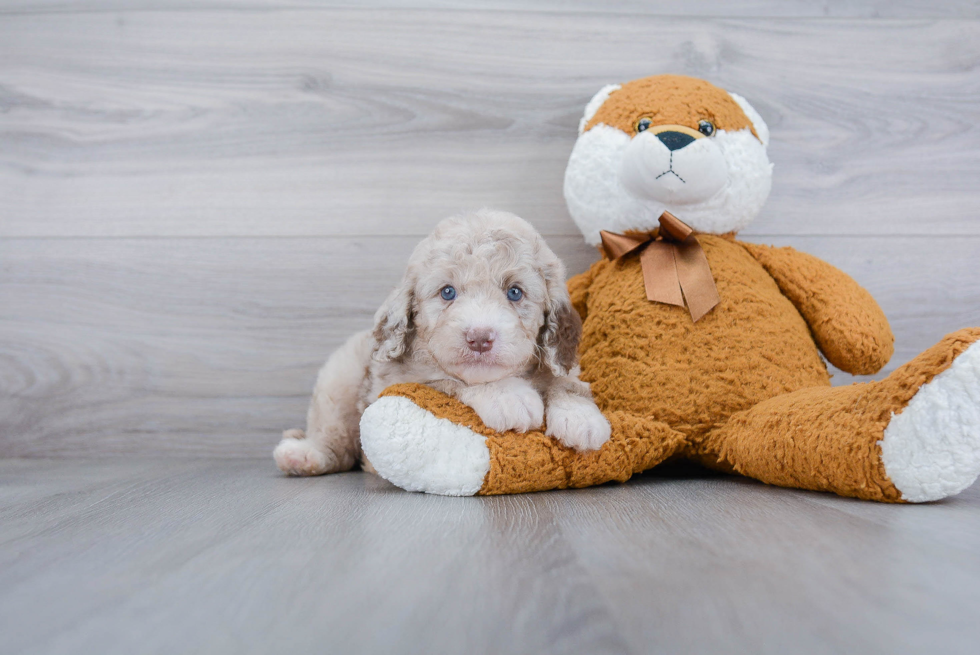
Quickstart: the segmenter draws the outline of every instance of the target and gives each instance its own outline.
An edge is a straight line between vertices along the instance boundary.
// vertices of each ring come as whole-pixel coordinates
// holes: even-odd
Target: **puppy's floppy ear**
[[[582,330],[581,319],[573,307],[566,287],[564,266],[558,258],[545,247],[548,261],[543,271],[548,296],[545,309],[545,320],[539,338],[542,354],[541,361],[556,377],[566,376],[577,362],[577,352]]]
[[[391,292],[375,315],[374,337],[378,345],[373,356],[375,360],[383,362],[396,360],[408,350],[410,341],[414,335],[414,282],[406,275],[399,286]]]

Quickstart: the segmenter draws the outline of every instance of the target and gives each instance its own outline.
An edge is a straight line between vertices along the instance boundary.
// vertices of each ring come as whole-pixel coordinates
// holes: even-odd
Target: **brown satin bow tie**
[[[640,258],[646,293],[649,300],[683,307],[686,300],[692,319],[695,323],[721,301],[705,254],[692,229],[676,217],[666,211],[659,217],[660,227],[658,232],[622,234],[600,231],[602,249],[608,259],[615,260],[643,248]]]

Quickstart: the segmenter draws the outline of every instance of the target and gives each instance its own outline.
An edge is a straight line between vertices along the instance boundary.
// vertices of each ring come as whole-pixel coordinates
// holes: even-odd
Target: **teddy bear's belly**
[[[805,321],[761,266],[746,251],[732,241],[718,242],[701,238],[723,301],[697,323],[692,322],[688,309],[647,301],[637,258],[610,265],[598,273],[590,290],[581,346],[582,378],[590,383],[597,403],[604,411],[624,411],[657,418],[686,433],[699,434],[725,421],[730,415],[771,397],[809,386],[829,386],[829,376]]]

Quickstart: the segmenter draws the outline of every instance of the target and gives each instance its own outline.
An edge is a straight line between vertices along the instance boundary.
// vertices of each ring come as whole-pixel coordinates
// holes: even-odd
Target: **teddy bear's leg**
[[[700,457],[715,458],[740,473],[776,485],[834,492],[841,495],[888,502],[922,502],[940,499],[958,493],[973,483],[980,469],[980,328],[957,331],[880,381],[835,388],[810,388],[770,399],[749,410],[733,415],[725,425],[712,432],[697,447]]]
[[[636,473],[652,467],[684,448],[687,442],[684,436],[660,422],[619,412],[608,415],[613,430],[610,440],[599,450],[583,453],[563,446],[542,431],[498,433],[484,426],[473,410],[454,399],[422,385],[394,385],[366,409],[361,422],[361,445],[379,475],[403,489],[447,495],[487,495],[528,492],[571,487],[586,487],[613,480],[624,481]]]

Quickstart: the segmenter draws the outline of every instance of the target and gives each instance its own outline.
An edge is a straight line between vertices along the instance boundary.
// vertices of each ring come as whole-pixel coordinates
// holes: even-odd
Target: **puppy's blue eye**
[[[510,288],[507,292],[507,296],[508,300],[516,302],[522,299],[523,295],[523,291],[515,286]]]
[[[447,284],[441,291],[441,296],[444,300],[449,301],[454,300],[457,294],[455,288]]]

